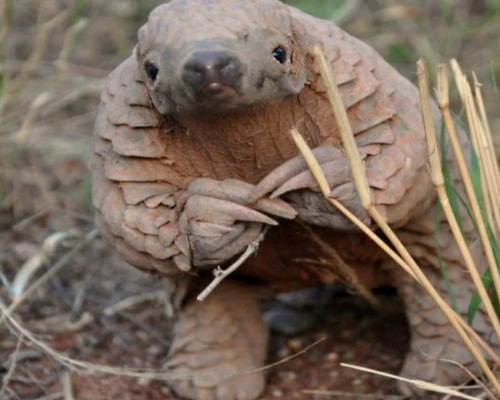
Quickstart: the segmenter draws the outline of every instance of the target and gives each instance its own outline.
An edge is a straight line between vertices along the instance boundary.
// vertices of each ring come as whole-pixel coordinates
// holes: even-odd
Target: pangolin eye
[[[281,47],[276,47],[273,51],[272,53],[274,58],[279,62],[282,64],[287,60],[287,54],[285,50]]]
[[[153,64],[149,62],[146,62],[145,65],[145,69],[146,73],[151,81],[153,82],[156,80],[159,69]]]

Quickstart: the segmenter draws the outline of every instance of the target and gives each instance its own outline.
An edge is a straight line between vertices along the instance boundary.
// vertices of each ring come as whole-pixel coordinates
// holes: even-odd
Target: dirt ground
[[[0,35],[0,306],[12,303],[10,293],[21,266],[38,258],[42,266],[30,283],[54,266],[93,226],[88,164],[91,153],[91,130],[105,76],[129,54],[135,42],[135,32],[158,1],[98,0],[3,0]],[[162,381],[150,376],[152,370],[161,368],[168,350],[170,325],[165,315],[164,284],[161,278],[143,274],[124,264],[99,240],[95,240],[45,283],[32,292],[12,314],[25,333],[10,321],[0,322],[0,400],[35,399],[174,399]],[[402,307],[396,294],[380,294],[382,311],[376,311],[359,298],[340,293],[315,310],[302,309],[303,315],[313,314],[318,323],[303,333],[292,336],[273,334],[268,364],[286,361],[269,368],[267,389],[262,399],[398,399],[394,381],[340,367],[341,361],[397,374],[408,343],[408,333]],[[414,81],[414,63],[420,57],[426,58],[434,69],[437,62],[457,57],[466,71],[474,69],[483,83],[493,130],[500,127],[498,95],[493,88],[491,77],[500,78],[500,4],[493,0],[419,1],[361,0],[346,2],[330,0],[326,3],[312,0],[292,2],[334,19],[349,32],[371,44],[404,74]],[[66,232],[70,237],[52,249],[48,237]],[[128,369],[118,374],[115,370],[104,373],[104,366]],[[61,354],[87,364],[79,364],[60,358]],[[51,355],[38,341],[58,351]]]

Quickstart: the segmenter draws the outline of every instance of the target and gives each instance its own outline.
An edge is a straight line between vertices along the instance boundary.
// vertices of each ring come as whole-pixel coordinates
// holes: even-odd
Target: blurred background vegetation
[[[158,0],[1,0],[0,44],[0,228],[6,228],[26,217],[40,213],[44,215],[59,214],[56,220],[46,219],[48,230],[66,228],[77,220],[89,221],[91,217],[88,162],[90,155],[90,136],[98,102],[98,94],[108,73],[132,51],[138,27],[145,21],[150,10],[162,2]],[[353,35],[369,43],[406,76],[414,80],[415,62],[422,56],[432,65],[457,57],[465,71],[474,69],[483,83],[487,84],[486,94],[493,127],[499,127],[497,96],[491,84],[493,78],[500,81],[500,0],[288,0],[287,2],[317,16],[332,20]]]

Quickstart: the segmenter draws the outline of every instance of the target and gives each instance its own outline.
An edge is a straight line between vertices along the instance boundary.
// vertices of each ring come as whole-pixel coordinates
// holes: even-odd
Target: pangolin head
[[[186,113],[194,111],[219,112],[245,107],[271,100],[276,100],[295,95],[301,91],[306,80],[305,53],[305,31],[291,17],[288,7],[277,0],[173,0],[152,10],[147,23],[139,30],[139,42],[136,48],[136,54],[142,78],[146,84],[155,108],[164,115]]]

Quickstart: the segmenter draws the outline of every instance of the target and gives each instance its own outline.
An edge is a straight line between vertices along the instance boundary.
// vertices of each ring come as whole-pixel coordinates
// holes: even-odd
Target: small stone
[[[278,352],[278,358],[283,359],[290,356],[291,354],[291,352],[289,348],[287,347],[282,347]]]
[[[334,380],[338,378],[339,376],[339,372],[337,371],[331,371],[329,375],[330,375],[330,377]]]
[[[297,350],[301,349],[303,346],[303,344],[301,340],[296,338],[288,341],[288,346],[290,349]]]
[[[149,355],[154,356],[156,356],[160,354],[162,350],[162,347],[158,345],[152,345],[148,347],[146,351]]]
[[[148,378],[139,378],[137,381],[140,386],[149,386],[151,384],[152,380]]]

